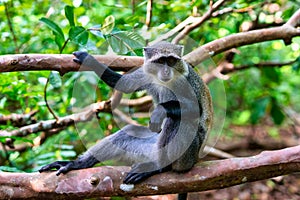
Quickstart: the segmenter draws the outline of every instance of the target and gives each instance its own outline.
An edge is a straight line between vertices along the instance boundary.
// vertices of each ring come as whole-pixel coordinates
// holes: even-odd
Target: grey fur
[[[154,174],[170,169],[179,172],[187,171],[197,162],[199,151],[202,151],[211,125],[213,112],[212,110],[211,99],[208,89],[196,72],[186,62],[181,59],[182,51],[183,47],[166,42],[157,43],[159,44],[144,48],[145,60],[143,66],[132,72],[122,75],[117,74],[112,71],[105,65],[100,63],[91,56],[84,52],[75,52],[75,61],[95,71],[99,77],[112,87],[124,93],[130,93],[139,90],[146,90],[152,96],[156,106],[151,116],[150,121],[149,128],[140,126],[128,125],[116,133],[103,139],[76,160],[68,162],[66,161],[58,161],[42,168],[40,171],[47,171],[53,168],[59,169],[57,174],[64,173],[73,169],[85,168],[93,166],[96,162],[100,162],[113,159],[125,161],[129,164],[134,164],[124,181],[126,183],[136,183]]]

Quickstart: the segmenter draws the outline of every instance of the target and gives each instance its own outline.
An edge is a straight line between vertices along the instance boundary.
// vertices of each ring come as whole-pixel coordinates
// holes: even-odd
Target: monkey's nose
[[[164,75],[169,75],[170,74],[170,70],[169,67],[165,66],[163,70]]]

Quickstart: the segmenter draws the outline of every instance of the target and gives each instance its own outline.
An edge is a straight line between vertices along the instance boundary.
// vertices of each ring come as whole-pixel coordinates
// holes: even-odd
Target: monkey
[[[151,114],[149,122],[149,127],[134,125],[127,125],[120,130],[98,142],[75,160],[71,161],[57,161],[41,168],[38,172],[57,170],[57,175],[66,173],[71,170],[87,168],[91,167],[97,163],[107,160],[122,160],[132,165],[131,171],[128,172],[123,181],[126,184],[133,184],[138,183],[155,174],[167,171],[184,172],[190,170],[198,160],[199,152],[202,152],[210,129],[212,124],[213,112],[211,96],[208,88],[201,78],[189,64],[182,59],[183,47],[164,41],[144,48],[144,64],[134,71],[130,73],[120,74],[112,70],[104,64],[99,62],[92,56],[85,52],[79,51],[73,53],[75,62],[91,69],[109,86],[123,93],[130,93],[142,90],[146,90],[148,94],[152,96],[155,106]]]

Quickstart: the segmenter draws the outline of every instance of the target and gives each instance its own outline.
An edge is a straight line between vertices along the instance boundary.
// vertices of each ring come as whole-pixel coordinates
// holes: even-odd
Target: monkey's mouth
[[[171,77],[160,77],[159,79],[160,81],[165,83],[170,81],[171,79]]]

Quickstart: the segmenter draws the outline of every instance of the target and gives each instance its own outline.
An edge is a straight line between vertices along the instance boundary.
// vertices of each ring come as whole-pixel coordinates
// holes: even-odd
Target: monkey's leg
[[[133,165],[131,170],[127,175],[124,180],[124,183],[129,184],[134,184],[139,182],[147,178],[156,174],[171,170],[171,167],[172,161],[170,161],[168,155],[169,148],[166,146],[169,145],[169,141],[173,139],[173,135],[177,134],[178,128],[180,121],[181,120],[175,120],[169,117],[168,117],[165,122],[162,130],[159,134],[159,138],[157,142],[158,142],[156,148],[157,148],[155,153],[156,157],[153,157],[151,161],[149,162],[138,163],[134,165]]]
[[[57,161],[41,168],[39,172],[51,171],[54,169],[58,170],[56,174],[66,173],[69,171],[77,169],[82,169],[91,167],[97,163],[108,160],[121,160],[130,164],[148,160],[147,161],[151,160],[151,156],[154,156],[148,152],[152,152],[153,147],[157,140],[158,134],[151,132],[148,128],[140,126],[128,125],[121,130],[103,139],[91,148],[86,152],[73,161]]]

